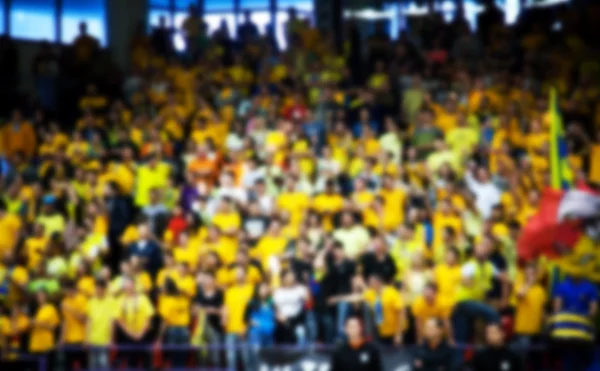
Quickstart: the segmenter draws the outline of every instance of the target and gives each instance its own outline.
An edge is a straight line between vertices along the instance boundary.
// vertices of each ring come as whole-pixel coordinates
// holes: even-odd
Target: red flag
[[[531,260],[543,255],[551,258],[555,258],[565,253],[572,248],[582,235],[583,232],[579,221],[565,221],[559,222],[557,217],[558,213],[558,209],[565,192],[561,190],[546,189],[542,195],[538,212],[530,219],[523,229],[517,243],[518,254],[519,258],[525,261]]]

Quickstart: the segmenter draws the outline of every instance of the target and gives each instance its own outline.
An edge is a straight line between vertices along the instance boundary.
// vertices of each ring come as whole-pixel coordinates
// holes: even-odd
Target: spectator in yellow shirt
[[[543,323],[544,325],[544,312],[546,303],[548,298],[544,287],[540,284],[538,271],[536,264],[531,264],[525,267],[524,276],[524,282],[515,285],[514,292],[516,299],[515,317],[514,330],[517,344],[519,344],[519,350],[529,348],[536,337],[541,334]],[[531,357],[534,364],[539,362],[538,357]],[[525,349],[524,356],[528,355]],[[537,367],[533,369],[541,369]]]
[[[155,313],[154,307],[148,297],[137,290],[134,282],[131,278],[125,277],[123,281],[123,294],[116,306],[117,334],[119,343],[125,346],[144,347],[149,345],[149,332],[152,319]],[[140,360],[144,369],[149,369],[151,364],[150,354],[143,350],[137,350],[135,351],[126,351],[119,353],[118,358],[120,363],[125,362],[128,368],[136,368]]]
[[[9,314],[7,315],[0,316],[0,364],[4,361],[17,359],[22,347],[25,336],[28,331],[30,324],[30,320],[26,314],[23,307],[15,305],[11,309]]]
[[[253,295],[254,289],[252,285],[247,283],[246,276],[246,272],[242,267],[237,267],[235,274],[235,283],[225,291],[223,311],[222,314],[222,323],[225,330],[225,342],[227,350],[227,361],[228,369],[237,369],[236,348],[243,344],[247,329],[245,321],[245,310]],[[248,361],[248,353],[243,351],[242,355],[245,363]]]
[[[402,336],[406,323],[406,311],[400,294],[396,288],[388,285],[384,285],[382,278],[376,274],[369,277],[369,288],[363,293],[363,299],[371,308],[374,314],[376,325],[377,323],[379,341],[383,344],[390,345],[394,344],[399,345],[402,341]]]
[[[165,344],[173,346],[189,344],[190,340],[189,326],[191,321],[191,298],[180,290],[173,279],[167,278],[163,287],[161,296],[159,300],[158,311],[162,322],[158,339],[159,343],[162,339]],[[185,352],[173,350],[172,352],[168,352],[167,357],[170,361],[170,366],[174,368],[183,368],[185,365],[186,356]]]
[[[61,340],[61,344],[65,344],[68,348],[65,354],[67,368],[73,368],[74,362],[78,363],[80,368],[87,368],[87,357],[82,348],[85,340],[85,335],[87,316],[87,298],[82,294],[78,292],[74,283],[70,281],[63,285],[65,292],[65,296],[61,304],[61,312],[63,321],[62,325]]]
[[[55,344],[55,331],[60,322],[59,314],[55,307],[49,302],[47,294],[43,291],[39,291],[37,294],[37,300],[38,308],[35,314],[31,325],[31,329],[29,341],[29,352],[33,354],[49,356],[49,361],[51,367],[54,359],[50,353],[54,350]]]
[[[104,370],[109,368],[109,353],[106,347],[112,344],[114,335],[115,303],[115,299],[107,294],[107,283],[103,280],[98,280],[95,284],[96,291],[94,296],[88,301],[88,314],[86,344],[92,347],[89,356],[89,366],[91,370]]]
[[[425,325],[429,320],[434,319],[442,321],[444,327],[452,343],[451,328],[449,320],[452,308],[451,303],[445,300],[438,295],[438,289],[436,283],[428,283],[426,286],[422,295],[416,298],[412,305],[412,313],[415,319],[415,326],[417,342],[422,343],[425,338]]]

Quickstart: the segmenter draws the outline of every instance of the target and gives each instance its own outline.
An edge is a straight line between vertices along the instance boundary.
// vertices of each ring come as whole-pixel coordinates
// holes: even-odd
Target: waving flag
[[[550,92],[549,104],[550,126],[550,150],[551,184],[552,188],[556,190],[563,189],[567,189],[571,188],[573,181],[573,174],[569,166],[568,159],[568,153],[563,124],[562,119],[558,110],[558,98],[556,89],[552,88]]]
[[[587,266],[589,262],[588,256],[590,251],[589,247],[595,245],[596,241],[600,241],[600,196],[593,190],[583,185],[573,189],[573,174],[568,164],[568,154],[562,121],[557,105],[557,92],[553,88],[550,94],[549,110],[550,120],[550,155],[551,186],[542,195],[537,213],[531,217],[523,229],[517,244],[518,254],[521,259],[526,261],[542,256],[549,258],[562,266],[565,261],[571,268],[580,261]]]

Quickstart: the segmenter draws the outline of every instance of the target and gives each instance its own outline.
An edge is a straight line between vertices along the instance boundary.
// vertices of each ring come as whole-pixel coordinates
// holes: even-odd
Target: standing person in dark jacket
[[[138,240],[135,242],[129,245],[127,252],[129,257],[134,256],[138,256],[142,262],[146,270],[149,272],[152,277],[155,277],[162,265],[162,251],[160,246],[156,241],[156,240],[151,234],[148,224],[142,224],[138,226]]]
[[[518,355],[507,347],[505,344],[503,331],[500,325],[496,323],[491,323],[486,328],[486,340],[487,346],[483,349],[477,352],[473,360],[473,371],[522,371],[522,362]]]
[[[416,370],[423,371],[448,371],[452,370],[452,359],[453,355],[452,350],[444,338],[443,323],[440,319],[432,318],[425,322],[424,331],[425,342],[417,348],[414,364]]]
[[[350,317],[346,322],[345,329],[347,341],[336,350],[332,357],[331,367],[330,371],[383,371],[383,365],[381,360],[381,356],[379,351],[372,343],[366,342],[364,335],[361,321],[356,317]]]
[[[110,248],[110,265],[113,271],[117,271],[123,248],[120,242],[120,238],[129,224],[132,222],[134,213],[133,202],[130,196],[123,195],[117,182],[109,182],[106,187],[105,198],[109,220],[108,236]]]

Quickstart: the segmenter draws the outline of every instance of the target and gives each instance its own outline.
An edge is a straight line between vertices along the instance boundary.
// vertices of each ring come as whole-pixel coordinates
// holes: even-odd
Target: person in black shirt
[[[332,299],[336,297],[348,295],[352,292],[351,283],[352,279],[356,272],[356,267],[354,262],[346,257],[343,246],[340,242],[327,237],[324,248],[320,251],[315,260],[315,270],[323,272],[324,276],[320,284],[320,292],[315,301],[316,307],[322,309],[319,318],[323,323],[325,329],[325,341],[332,342],[336,336],[342,337],[344,329],[344,322],[347,316],[348,310],[348,303],[333,303]]]
[[[473,371],[522,371],[522,363],[518,355],[506,346],[504,340],[504,333],[499,323],[491,323],[486,328],[486,338],[487,346],[475,354],[473,361]]]
[[[159,19],[159,23],[158,27],[154,28],[151,35],[151,43],[155,51],[160,55],[164,57],[168,57],[172,55],[173,51],[173,46],[171,38],[171,32],[167,26],[166,19],[163,15]]]
[[[367,342],[364,337],[361,320],[355,317],[351,317],[346,321],[345,328],[345,333],[347,337],[347,341],[343,344],[332,354],[331,367],[330,371],[383,371],[383,366],[379,350],[371,343]]]
[[[453,353],[450,347],[444,339],[443,323],[440,319],[430,318],[425,324],[424,330],[425,336],[425,342],[416,349],[414,365],[415,369],[421,371],[447,371],[452,370],[452,357]]]
[[[206,321],[205,330],[205,334],[211,346],[218,346],[222,344],[223,336],[223,330],[221,324],[221,314],[224,298],[222,291],[218,289],[216,283],[214,275],[208,272],[204,272],[201,276],[200,281],[200,286],[197,291],[197,294],[194,300],[194,308],[198,318],[205,316]],[[220,352],[218,348],[214,348],[211,352],[211,361],[213,365],[220,365]]]
[[[311,242],[306,238],[299,238],[296,243],[296,255],[292,258],[290,262],[290,266],[295,275],[300,283],[307,285],[310,283],[313,278],[313,258],[314,254],[312,253]]]
[[[388,251],[386,243],[382,235],[378,235],[373,238],[372,243],[373,251],[364,254],[361,258],[360,264],[362,265],[362,273],[365,280],[369,277],[374,274],[381,276],[385,283],[388,284],[392,283],[397,273],[397,268],[395,263]]]
[[[259,32],[257,27],[252,21],[251,11],[246,10],[244,13],[244,22],[238,28],[238,37],[240,41],[244,44],[246,44],[254,40],[259,37]]]

